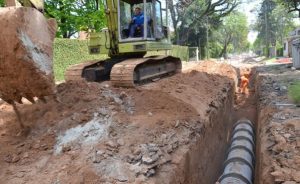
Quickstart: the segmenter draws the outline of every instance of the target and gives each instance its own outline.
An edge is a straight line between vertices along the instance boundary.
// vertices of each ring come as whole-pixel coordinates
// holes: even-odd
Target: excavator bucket
[[[52,19],[47,20],[41,12],[33,8],[27,7],[8,7],[4,8],[0,8],[0,98],[11,104],[15,102],[21,103],[22,96],[31,101],[34,97],[43,98],[44,96],[55,95],[55,87],[53,71],[53,42],[57,28],[56,21]]]

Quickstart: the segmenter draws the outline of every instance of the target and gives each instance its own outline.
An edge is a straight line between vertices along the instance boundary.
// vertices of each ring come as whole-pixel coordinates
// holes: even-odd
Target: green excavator
[[[181,71],[181,62],[179,58],[168,56],[158,56],[144,57],[148,51],[164,51],[169,50],[173,47],[170,42],[170,36],[167,25],[168,25],[167,0],[165,4],[158,0],[105,0],[103,3],[105,7],[105,11],[107,18],[107,27],[100,32],[93,32],[89,33],[89,54],[108,54],[109,59],[100,61],[85,62],[81,64],[75,65],[68,68],[65,74],[66,81],[73,80],[80,80],[83,78],[89,81],[96,81],[111,80],[114,86],[131,87],[143,83]],[[136,8],[140,11],[138,14],[144,16],[139,19],[139,24],[135,24],[133,19]]]

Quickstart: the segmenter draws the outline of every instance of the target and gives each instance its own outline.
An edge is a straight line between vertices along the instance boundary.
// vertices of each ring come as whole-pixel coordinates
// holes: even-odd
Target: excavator
[[[104,60],[94,61],[88,61],[69,67],[65,73],[65,77],[66,81],[86,80],[98,82],[106,80],[110,80],[114,86],[121,87],[133,87],[153,80],[180,72],[182,67],[180,59],[172,56],[154,56],[144,57],[148,51],[166,51],[171,49],[170,34],[167,26],[168,24],[167,0],[164,5],[160,0],[103,0],[107,22],[107,27],[98,32],[92,31],[89,32],[88,49],[90,54],[106,54],[110,57]],[[44,10],[44,2],[41,0],[5,0],[8,7],[0,8],[0,25],[1,29],[0,40],[0,98],[13,106],[21,126],[23,128],[21,117],[15,103],[22,103],[22,98],[26,98],[33,103],[35,102],[34,97],[45,101],[45,96],[52,96],[56,94],[53,71],[53,45],[56,29],[56,23],[54,19],[47,20],[43,14]],[[134,25],[134,10],[139,9],[143,15],[143,19],[140,19],[139,26]]]
[[[66,81],[73,80],[79,80],[83,78],[88,81],[100,81],[110,79],[114,86],[125,87],[133,87],[145,82],[181,71],[181,62],[179,58],[168,56],[158,56],[144,57],[147,51],[161,51],[170,50],[172,46],[170,42],[170,36],[167,25],[168,15],[166,8],[162,8],[162,3],[158,0],[105,0],[103,3],[105,7],[105,11],[107,18],[107,28],[103,29],[99,33],[93,32],[89,33],[89,54],[107,54],[110,58],[102,61],[86,62],[68,68],[65,74]],[[144,17],[143,19],[142,28],[130,29],[133,23],[129,23],[133,16],[133,10],[139,9]],[[135,31],[130,35],[128,32]],[[164,6],[167,7],[167,0]]]

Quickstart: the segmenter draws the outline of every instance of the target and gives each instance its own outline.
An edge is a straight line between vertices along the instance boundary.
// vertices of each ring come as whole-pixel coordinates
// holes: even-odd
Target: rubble
[[[16,125],[10,122],[16,121],[12,108],[5,104],[0,105],[0,132],[1,136],[0,143],[6,147],[0,149],[0,163],[0,183],[20,183],[20,180],[30,183],[33,178],[36,183],[140,183],[159,183],[163,180],[174,183],[187,180],[181,166],[187,163],[187,167],[192,168],[198,173],[202,171],[209,172],[202,176],[198,175],[199,179],[212,181],[217,174],[213,169],[208,170],[204,165],[214,168],[221,166],[221,158],[215,158],[213,152],[225,152],[225,144],[221,147],[214,144],[206,145],[208,141],[226,142],[225,133],[230,127],[224,122],[225,118],[218,119],[217,113],[223,113],[222,109],[224,104],[228,105],[227,113],[230,109],[231,101],[228,96],[233,95],[233,78],[235,71],[230,66],[213,63],[203,63],[189,71],[133,89],[113,88],[109,82],[100,83],[74,82],[62,83],[57,86],[57,94],[63,103],[58,103],[51,99],[46,103],[37,103],[29,106],[25,104],[19,107],[24,117],[24,124],[32,128],[30,134],[26,137],[19,139],[12,135],[16,134]],[[10,155],[8,162],[4,160],[5,156],[16,152],[20,149],[19,160],[13,163]],[[202,162],[196,160],[201,167],[194,167],[195,158],[199,157],[198,152],[203,154],[206,159]],[[216,125],[218,131],[225,135],[215,136],[212,132]],[[174,90],[179,86],[184,89],[184,93],[178,93]],[[213,104],[214,108],[207,114],[209,104]],[[27,171],[14,177],[21,169]],[[207,67],[211,65],[211,71],[203,72]],[[208,148],[211,154],[206,154],[204,147]]]
[[[279,106],[276,104],[290,104],[287,93],[287,87],[294,79],[296,74],[288,69],[280,68],[273,68],[275,69],[262,70],[258,78],[259,94],[260,98],[264,99],[263,101],[259,101],[259,112],[261,112],[259,116],[258,135],[260,139],[261,143],[258,148],[260,157],[260,161],[257,166],[260,174],[256,177],[259,183],[275,183],[275,182],[287,184],[298,183],[300,182],[299,178],[300,158],[299,146],[297,142],[299,135],[300,117],[299,119],[300,109],[292,105],[283,105]],[[272,96],[269,94],[275,91],[279,91]],[[278,72],[279,69],[282,72]]]

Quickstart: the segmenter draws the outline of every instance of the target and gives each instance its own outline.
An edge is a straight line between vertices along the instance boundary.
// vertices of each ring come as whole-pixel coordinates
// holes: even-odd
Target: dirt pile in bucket
[[[55,94],[55,89],[52,65],[53,50],[52,46],[56,30],[56,23],[53,19],[47,20],[42,13],[35,9],[22,7],[8,7],[6,8],[0,8],[0,28],[1,26],[0,43],[1,47],[0,52],[0,98],[8,102],[21,102],[21,98],[24,97],[30,100],[34,97],[41,97]]]

